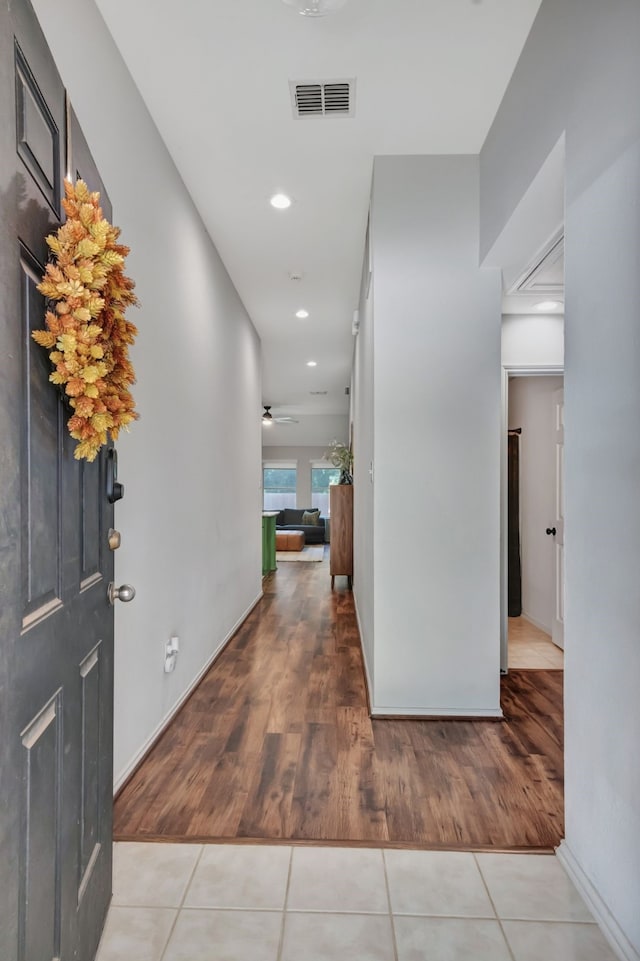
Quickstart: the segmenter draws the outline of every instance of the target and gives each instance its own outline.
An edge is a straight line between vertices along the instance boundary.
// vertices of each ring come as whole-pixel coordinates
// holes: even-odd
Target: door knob
[[[552,528],[547,528],[546,530],[546,534],[549,535],[556,536],[556,528],[555,526]]]
[[[110,582],[107,591],[107,596],[111,605],[114,605],[116,599],[124,602],[128,602],[134,599],[136,593],[135,588],[127,584],[124,584],[119,587],[115,586],[114,582]]]

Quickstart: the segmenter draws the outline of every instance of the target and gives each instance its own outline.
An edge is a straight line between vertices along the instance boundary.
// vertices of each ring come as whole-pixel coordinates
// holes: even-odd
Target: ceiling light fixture
[[[275,193],[270,199],[270,204],[275,208],[281,210],[287,209],[291,206],[292,202],[291,198],[286,195],[282,193]]]
[[[262,417],[262,422],[263,426],[271,426],[273,422],[273,417],[271,413],[270,414],[271,406],[269,405],[264,405],[264,411]]]
[[[321,17],[341,8],[345,4],[346,0],[283,0],[287,5],[295,8],[300,15],[308,17]]]
[[[559,301],[553,301],[549,300],[540,302],[535,305],[535,309],[539,311],[553,311],[562,306],[562,303]]]
[[[296,313],[295,315],[297,318],[304,319],[309,317],[309,313],[307,310],[303,309],[299,309]]]
[[[312,367],[316,367],[318,363],[312,360],[307,362],[307,366]]]

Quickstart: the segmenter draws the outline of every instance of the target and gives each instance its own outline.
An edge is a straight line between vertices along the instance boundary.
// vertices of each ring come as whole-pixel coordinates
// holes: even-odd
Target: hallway
[[[202,841],[238,839],[346,842],[451,849],[553,849],[563,836],[562,671],[514,671],[501,683],[505,721],[371,720],[368,715],[361,653],[352,597],[341,577],[331,592],[327,557],[319,564],[284,564],[264,582],[265,595],[115,801],[114,838],[121,841],[157,840]]]

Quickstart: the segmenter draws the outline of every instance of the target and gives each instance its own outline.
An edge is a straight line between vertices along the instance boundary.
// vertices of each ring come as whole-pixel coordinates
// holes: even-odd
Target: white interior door
[[[555,588],[554,613],[552,624],[552,640],[559,647],[564,649],[564,392],[562,388],[554,392],[554,424],[555,446],[555,501],[556,507],[554,525],[555,529],[554,542],[554,584]]]

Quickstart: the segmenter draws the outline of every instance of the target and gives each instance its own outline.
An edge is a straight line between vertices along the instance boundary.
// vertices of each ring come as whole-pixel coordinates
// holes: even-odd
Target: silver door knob
[[[129,602],[135,597],[136,593],[135,588],[127,584],[124,584],[119,587],[115,586],[114,582],[110,582],[108,586],[107,593],[108,599],[111,605],[114,605],[116,599],[125,602]]]

